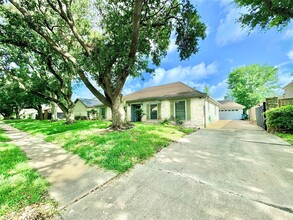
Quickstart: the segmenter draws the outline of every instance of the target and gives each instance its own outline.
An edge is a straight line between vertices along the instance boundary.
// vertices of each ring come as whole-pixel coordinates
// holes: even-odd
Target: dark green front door
[[[132,104],[131,107],[131,121],[134,122],[139,121],[139,118],[136,110],[137,110],[141,108],[141,105],[139,104]]]

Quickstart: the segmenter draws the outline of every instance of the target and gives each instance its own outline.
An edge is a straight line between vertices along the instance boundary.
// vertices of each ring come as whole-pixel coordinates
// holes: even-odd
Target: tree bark
[[[74,118],[73,108],[71,107],[69,107],[67,112],[64,112],[66,119],[66,124],[71,124],[75,122],[75,116]]]
[[[53,121],[57,121],[58,120],[57,115],[57,104],[53,102],[51,102],[51,120]]]
[[[38,114],[38,118],[36,119],[40,120],[43,120],[44,119],[42,110],[42,106],[40,105],[38,105],[37,108]]]
[[[15,110],[16,119],[20,119],[20,108],[18,106]]]
[[[126,118],[126,113],[124,108],[124,104],[122,99],[123,99],[122,95],[118,95],[120,96],[114,98],[112,101],[111,109],[112,111],[112,123],[111,127],[114,129],[120,129],[126,126],[127,123]]]

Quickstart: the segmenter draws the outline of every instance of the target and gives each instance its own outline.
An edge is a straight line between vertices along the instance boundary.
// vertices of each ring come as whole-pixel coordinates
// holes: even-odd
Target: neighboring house
[[[287,98],[293,98],[293,80],[292,82],[286,85],[283,89],[284,89],[284,93],[282,98],[286,99]]]
[[[46,105],[42,105],[43,114],[43,118],[46,119],[51,119],[52,117],[51,106]],[[64,114],[62,110],[57,106],[57,117],[58,119],[62,119],[64,118]]]
[[[87,117],[92,115],[87,113],[92,109],[96,109],[97,110],[97,114],[103,119],[111,119],[111,109],[102,104],[98,99],[93,99],[77,98],[74,103],[75,103],[74,107],[73,108],[73,113],[76,118],[76,116],[80,116]]]
[[[219,120],[219,108],[221,104],[214,100],[205,93],[200,92],[180,82],[151,87],[130,94],[125,96],[127,113],[127,119],[130,121],[138,121],[138,117],[136,113],[137,109],[142,109],[145,115],[142,117],[142,121],[153,121],[155,122],[160,120],[169,119],[173,120],[177,118],[183,121],[185,125],[188,125],[200,127],[205,127],[210,123]]]
[[[242,118],[243,110],[246,107],[242,105],[232,101],[224,100],[220,100],[222,101],[218,101],[222,106],[219,111],[219,116],[220,120],[239,120]]]
[[[38,113],[39,112],[35,109],[29,108],[31,109],[22,109],[19,114],[20,116],[20,118],[25,119],[36,119]]]

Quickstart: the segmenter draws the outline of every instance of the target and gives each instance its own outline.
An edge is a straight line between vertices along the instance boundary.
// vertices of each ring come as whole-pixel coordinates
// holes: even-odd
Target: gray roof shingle
[[[246,107],[242,105],[232,101],[226,100],[220,100],[218,101],[222,106],[221,110],[222,109],[229,109],[231,108],[242,109]]]
[[[77,98],[75,102],[75,103],[79,100],[87,107],[89,108],[94,107],[99,105],[103,105],[102,104],[99,100],[95,98],[91,99],[81,98]]]
[[[157,86],[146,88],[136,92],[130,94],[125,96],[125,100],[129,102],[129,101],[154,100],[154,99],[159,100],[166,99],[179,98],[200,97],[205,97],[208,95],[205,93],[203,93],[192,88],[180,82],[177,82],[173,83]]]

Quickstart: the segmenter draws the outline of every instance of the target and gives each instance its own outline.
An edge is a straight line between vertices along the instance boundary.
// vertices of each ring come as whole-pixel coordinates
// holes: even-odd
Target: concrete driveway
[[[293,148],[276,136],[267,133],[256,126],[244,121],[221,121],[222,125],[215,125],[208,129],[203,129],[184,138],[158,153],[154,158],[142,165],[137,166],[128,173],[115,179],[66,208],[61,216],[65,219],[181,219],[231,219],[235,220],[246,219],[252,220],[271,219],[293,219]]]

